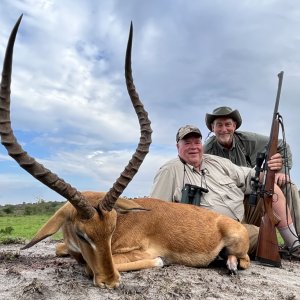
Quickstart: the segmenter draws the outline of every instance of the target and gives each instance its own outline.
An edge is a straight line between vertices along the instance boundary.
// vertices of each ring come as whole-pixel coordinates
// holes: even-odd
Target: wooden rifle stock
[[[263,200],[264,214],[262,218],[259,230],[258,242],[256,254],[256,260],[264,264],[276,267],[281,267],[281,258],[279,254],[278,239],[277,241],[276,227],[278,220],[274,214],[272,206],[274,190],[275,178],[275,173],[277,172],[268,169],[265,162],[265,172],[264,181],[262,185],[262,189],[261,193]],[[278,74],[279,79],[278,88],[270,136],[266,157],[266,162],[275,154],[277,153],[278,141],[279,124],[278,115],[278,108],[280,96],[282,82],[283,76],[283,71]]]
[[[275,217],[272,206],[274,186],[275,180],[275,171],[267,170],[265,181],[265,186],[264,190],[263,199],[264,214],[262,218],[259,230],[258,242],[256,254],[256,260],[262,263],[277,267],[281,267],[281,259],[279,253],[277,237],[276,230],[276,226],[279,220]],[[273,154],[268,156],[270,157],[277,152],[278,136],[278,132],[279,126],[278,119],[275,119],[274,123],[273,130],[274,135],[270,145],[269,154]]]

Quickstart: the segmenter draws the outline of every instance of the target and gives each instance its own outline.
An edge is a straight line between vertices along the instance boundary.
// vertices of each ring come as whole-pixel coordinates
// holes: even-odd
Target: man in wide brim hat
[[[230,118],[236,122],[236,129],[237,129],[241,126],[242,122],[242,119],[238,110],[233,110],[232,108],[224,106],[220,107],[219,107],[213,110],[212,114],[207,113],[206,115],[206,119],[205,120],[207,128],[211,131],[212,131],[212,127],[211,125],[214,121],[215,119],[220,118]]]
[[[212,114],[206,113],[206,127],[215,134],[205,141],[204,148],[204,153],[211,154],[229,159],[234,163],[240,166],[255,168],[257,153],[265,153],[269,141],[269,137],[254,132],[238,131],[236,130],[242,125],[242,120],[239,111],[226,106],[215,108]],[[295,236],[300,235],[300,199],[297,186],[293,183],[291,183],[289,177],[285,173],[286,168],[291,169],[292,167],[292,154],[289,145],[281,139],[278,140],[277,152],[279,152],[284,159],[284,164],[283,169],[276,173],[276,182],[281,188],[286,197],[286,201],[290,209],[292,209],[292,217],[296,232],[294,232]],[[248,221],[252,223],[259,225],[261,219]],[[300,246],[298,245],[298,250],[300,254]],[[251,209],[250,212],[249,217],[251,213]]]

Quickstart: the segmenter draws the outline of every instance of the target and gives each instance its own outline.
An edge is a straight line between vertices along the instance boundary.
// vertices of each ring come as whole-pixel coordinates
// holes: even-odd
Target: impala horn
[[[135,152],[127,165],[124,170],[120,175],[113,185],[113,186],[105,196],[102,201],[99,202],[99,208],[107,211],[111,211],[116,201],[130,182],[138,170],[149,150],[151,142],[151,138],[152,130],[150,125],[151,123],[148,117],[148,115],[141,101],[140,100],[133,82],[131,64],[131,53],[132,45],[133,27],[131,22],[125,60],[125,74],[127,89],[133,106],[137,114],[139,122],[141,135],[140,136],[140,140]]]

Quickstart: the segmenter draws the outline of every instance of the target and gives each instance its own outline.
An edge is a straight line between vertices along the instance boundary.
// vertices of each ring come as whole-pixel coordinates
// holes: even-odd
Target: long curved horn
[[[0,127],[1,143],[6,147],[8,154],[18,162],[18,164],[35,178],[68,200],[76,209],[80,217],[84,219],[90,219],[96,211],[86,200],[82,194],[69,184],[36,161],[23,150],[13,133],[11,126],[10,115],[10,99],[11,89],[10,91],[12,69],[13,51],[15,39],[22,18],[21,14],[12,31],[8,42],[4,60],[3,67],[0,91]]]
[[[151,123],[148,117],[148,115],[141,102],[137,93],[133,82],[131,64],[131,55],[132,43],[133,27],[131,22],[129,35],[126,53],[125,64],[125,74],[127,89],[132,102],[134,108],[137,114],[140,126],[140,133],[141,131],[140,140],[138,146],[136,150],[128,164],[118,178],[110,190],[99,204],[100,209],[103,209],[108,211],[112,210],[117,199],[122,193],[137,172],[145,157],[149,151],[149,149],[151,142],[151,138],[152,130],[150,125]]]

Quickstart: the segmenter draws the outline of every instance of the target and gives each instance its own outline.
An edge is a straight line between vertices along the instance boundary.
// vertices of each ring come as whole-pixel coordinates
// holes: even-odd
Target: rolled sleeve
[[[171,170],[167,168],[161,167],[163,168],[160,168],[155,177],[153,183],[152,190],[150,193],[150,197],[155,198],[156,198],[167,201],[172,201],[173,197],[173,185],[174,185],[173,181],[173,176]]]

